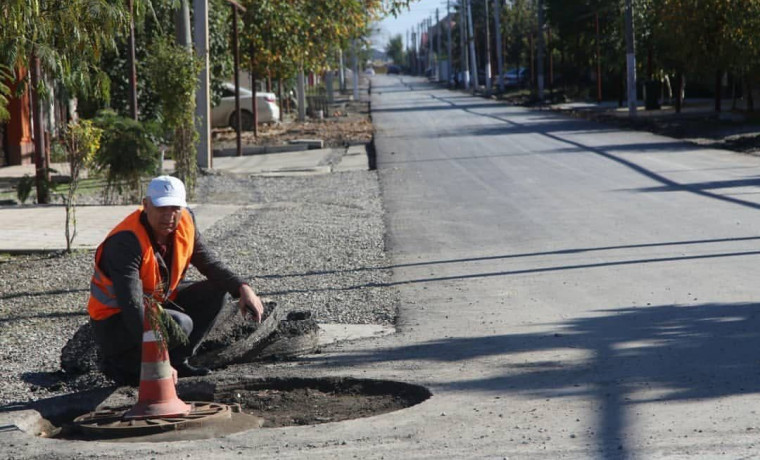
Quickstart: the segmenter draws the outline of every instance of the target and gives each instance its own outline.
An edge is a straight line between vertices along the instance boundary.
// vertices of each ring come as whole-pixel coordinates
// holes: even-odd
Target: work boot
[[[179,363],[174,365],[174,367],[177,371],[178,377],[182,377],[205,376],[211,373],[210,369],[204,367],[191,365],[187,359],[185,359]]]

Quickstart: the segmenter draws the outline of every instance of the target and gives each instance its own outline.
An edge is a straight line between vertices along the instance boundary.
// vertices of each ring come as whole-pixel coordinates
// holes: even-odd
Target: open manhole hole
[[[244,413],[264,418],[264,427],[279,427],[297,425],[310,425],[366,417],[395,411],[418,404],[431,396],[430,392],[423,387],[395,381],[367,380],[350,378],[323,378],[317,379],[295,378],[267,379],[217,385],[214,397],[215,401],[230,404],[239,404]]]
[[[198,406],[199,412],[214,413],[209,417],[172,417],[165,420],[128,422],[121,419],[120,415],[136,401],[137,388],[120,389],[95,407],[84,407],[80,404],[68,404],[64,413],[45,413],[46,404],[39,404],[39,410],[45,419],[41,423],[45,429],[35,429],[34,435],[72,440],[163,441],[200,439],[220,436],[256,428],[269,428],[327,423],[367,417],[396,411],[421,403],[432,395],[425,387],[401,382],[340,377],[321,378],[276,378],[227,380],[218,383],[203,379],[181,383],[177,388],[179,398]],[[194,401],[206,401],[207,406]],[[88,400],[79,396],[76,400]]]

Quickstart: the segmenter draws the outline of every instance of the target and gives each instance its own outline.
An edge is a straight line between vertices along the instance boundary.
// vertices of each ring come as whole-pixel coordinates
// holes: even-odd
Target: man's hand
[[[249,314],[256,322],[261,322],[264,310],[263,304],[259,297],[254,292],[252,288],[246,284],[242,284],[240,288],[239,310],[244,318]]]

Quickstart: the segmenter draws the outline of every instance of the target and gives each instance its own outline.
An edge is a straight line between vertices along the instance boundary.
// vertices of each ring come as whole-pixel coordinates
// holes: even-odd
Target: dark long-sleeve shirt
[[[140,311],[143,300],[143,289],[140,273],[142,258],[142,250],[137,236],[128,230],[114,234],[104,242],[99,266],[106,276],[111,279],[118,304],[122,311],[123,320],[129,329],[139,335],[142,330]],[[206,243],[196,226],[193,251],[189,262],[197,268],[200,273],[218,284],[235,298],[239,297],[239,290],[244,281],[236,275],[224,264],[219,260],[213,250]],[[168,283],[169,273],[171,273],[171,246],[164,257],[157,256],[163,251],[154,238],[144,212],[139,218],[149,235],[159,262],[160,271],[164,282]]]

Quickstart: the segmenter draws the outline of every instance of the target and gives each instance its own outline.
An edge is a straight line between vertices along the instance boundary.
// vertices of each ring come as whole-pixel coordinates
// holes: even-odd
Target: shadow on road
[[[325,365],[344,367],[410,361],[457,363],[487,358],[502,364],[487,376],[434,382],[441,391],[485,392],[500,395],[532,395],[536,398],[586,398],[596,401],[598,419],[595,440],[599,449],[612,454],[601,457],[625,456],[629,418],[640,405],[715,399],[730,396],[760,393],[760,303],[722,303],[689,305],[627,306],[596,311],[588,316],[546,325],[546,332],[446,338],[397,347],[343,352],[327,357]],[[572,135],[579,133],[609,132],[609,127],[599,123],[569,119],[544,112],[509,113],[509,107],[479,102],[463,97],[441,97],[431,94],[433,98],[448,105],[450,110],[458,110],[499,121],[497,125],[429,134],[437,137],[482,136],[517,134],[535,134],[552,140],[560,152],[598,155],[653,181],[655,186],[635,190],[641,193],[680,191],[753,209],[760,209],[760,203],[736,197],[727,189],[760,185],[757,174],[721,181],[688,183],[675,179],[639,160],[639,153],[671,154],[703,150],[694,144],[651,137],[652,142],[635,142],[613,144],[614,140],[605,140],[603,145],[588,145]],[[641,254],[622,257],[596,255],[581,261],[554,260],[550,266],[543,266],[402,279],[388,284],[395,285],[543,273],[556,271],[671,262],[760,255],[760,251],[723,248],[712,252],[694,250],[676,251],[656,257]],[[393,265],[382,269],[536,256],[531,253],[432,261]],[[586,358],[569,361],[538,357],[526,363],[516,356],[521,353],[554,352],[558,355],[564,350],[575,350]],[[555,255],[623,248],[644,248],[649,244],[633,244],[610,248],[580,248],[539,254]],[[653,243],[657,246],[730,242],[732,238],[711,240]],[[381,167],[406,161],[398,157],[381,161]],[[449,161],[453,158],[412,159],[408,161]],[[517,155],[545,154],[550,152],[518,152]],[[444,116],[439,106],[435,106],[437,116]],[[391,107],[387,112],[399,112],[404,109]],[[490,111],[479,111],[485,104]]]
[[[623,158],[615,153],[635,153],[645,151],[661,151],[668,154],[702,149],[692,144],[680,141],[670,141],[591,146],[562,137],[570,132],[595,132],[597,127],[599,132],[608,131],[609,127],[593,122],[563,118],[559,116],[535,112],[536,117],[529,123],[515,121],[513,114],[500,114],[479,112],[475,109],[484,108],[507,108],[494,103],[475,102],[471,99],[459,101],[452,97],[441,97],[431,93],[430,97],[447,105],[432,105],[379,109],[373,109],[374,112],[426,111],[431,110],[461,110],[474,115],[494,119],[506,125],[501,126],[479,127],[474,130],[456,130],[443,136],[459,136],[519,134],[541,134],[568,147],[559,150],[574,153],[589,152],[613,161],[658,183],[663,187],[639,190],[643,192],[676,190],[689,192],[704,197],[755,209],[760,209],[760,203],[711,191],[720,188],[757,185],[753,177],[742,183],[743,179],[733,181],[724,187],[704,187],[699,184],[683,184],[664,175],[647,168],[632,160]],[[404,160],[382,161],[381,165],[390,166],[395,163],[403,163]],[[438,88],[426,85],[419,85],[420,90],[433,90]],[[537,154],[545,154],[548,152],[529,152]],[[422,161],[439,161],[439,159],[430,159]],[[447,161],[453,158],[442,158]],[[526,112],[521,112],[523,118]]]
[[[613,267],[689,261],[704,261],[727,258],[756,256],[760,255],[760,250],[724,250],[704,252],[691,251],[657,257],[613,256],[600,260],[601,255],[593,257],[587,262],[577,262],[569,263],[558,260],[553,265],[492,271],[480,271],[442,276],[434,276],[402,279],[382,283],[342,285],[327,281],[311,288],[284,291],[260,292],[265,296],[274,296],[298,293],[329,291],[347,291],[374,288],[383,288],[444,281],[455,281],[534,274]],[[717,244],[755,240],[760,238],[755,236],[723,238],[701,240],[690,240],[656,243],[644,243],[601,247],[573,248],[531,253],[506,254],[493,256],[475,257],[396,264],[386,266],[354,268],[343,270],[318,271],[264,276],[261,278],[276,279],[289,277],[328,276],[334,274],[378,270],[389,270],[422,266],[494,261],[541,256],[558,256],[621,250],[642,249],[654,247]]]
[[[650,143],[623,144],[593,147],[563,137],[556,132],[564,132],[572,130],[571,126],[577,124],[577,129],[589,130],[588,126],[599,126],[602,130],[604,126],[596,123],[573,120],[567,120],[557,117],[551,118],[558,121],[551,123],[543,122],[535,124],[526,124],[517,122],[503,115],[485,113],[474,111],[465,104],[458,104],[446,98],[433,95],[432,97],[448,104],[452,107],[478,116],[490,118],[505,123],[522,132],[530,132],[542,135],[558,142],[568,145],[574,152],[583,151],[593,153],[626,167],[658,183],[667,188],[681,190],[705,197],[755,209],[760,209],[760,203],[708,191],[715,188],[689,187],[689,184],[682,184],[659,173],[651,170],[633,161],[621,157],[611,152],[638,152],[642,150],[655,150],[662,147],[668,154],[677,151],[697,150],[701,148],[685,142],[668,142]],[[489,107],[498,107],[493,104]]]
[[[599,405],[597,435],[598,448],[607,452],[625,452],[626,416],[640,404],[718,398],[732,395],[760,393],[760,369],[757,351],[760,347],[760,303],[736,303],[732,304],[704,304],[693,306],[666,305],[646,307],[628,307],[597,312],[605,315],[582,318],[551,325],[551,332],[442,339],[413,345],[338,355],[330,358],[330,365],[349,366],[376,362],[417,361],[461,362],[485,357],[504,356],[506,362],[510,356],[520,353],[570,349],[585,351],[589,359],[576,364],[557,361],[531,361],[530,365],[505,363],[503,374],[495,377],[451,382],[437,382],[436,386],[445,390],[487,392],[502,395],[506,393],[531,394],[538,398],[593,398]]]
[[[272,275],[258,275],[263,279],[278,279],[292,277],[302,277],[377,270],[391,270],[401,268],[448,264],[454,264],[474,262],[493,261],[524,258],[574,254],[585,254],[605,251],[639,249],[662,247],[673,247],[695,245],[728,243],[760,240],[760,236],[748,236],[744,237],[738,237],[674,241],[647,243],[637,243],[609,246],[572,248],[546,251],[485,256],[403,263],[398,263],[385,266],[350,268],[343,270],[332,270],[301,272],[285,274],[280,273]],[[723,253],[718,256],[740,255],[745,253]]]

